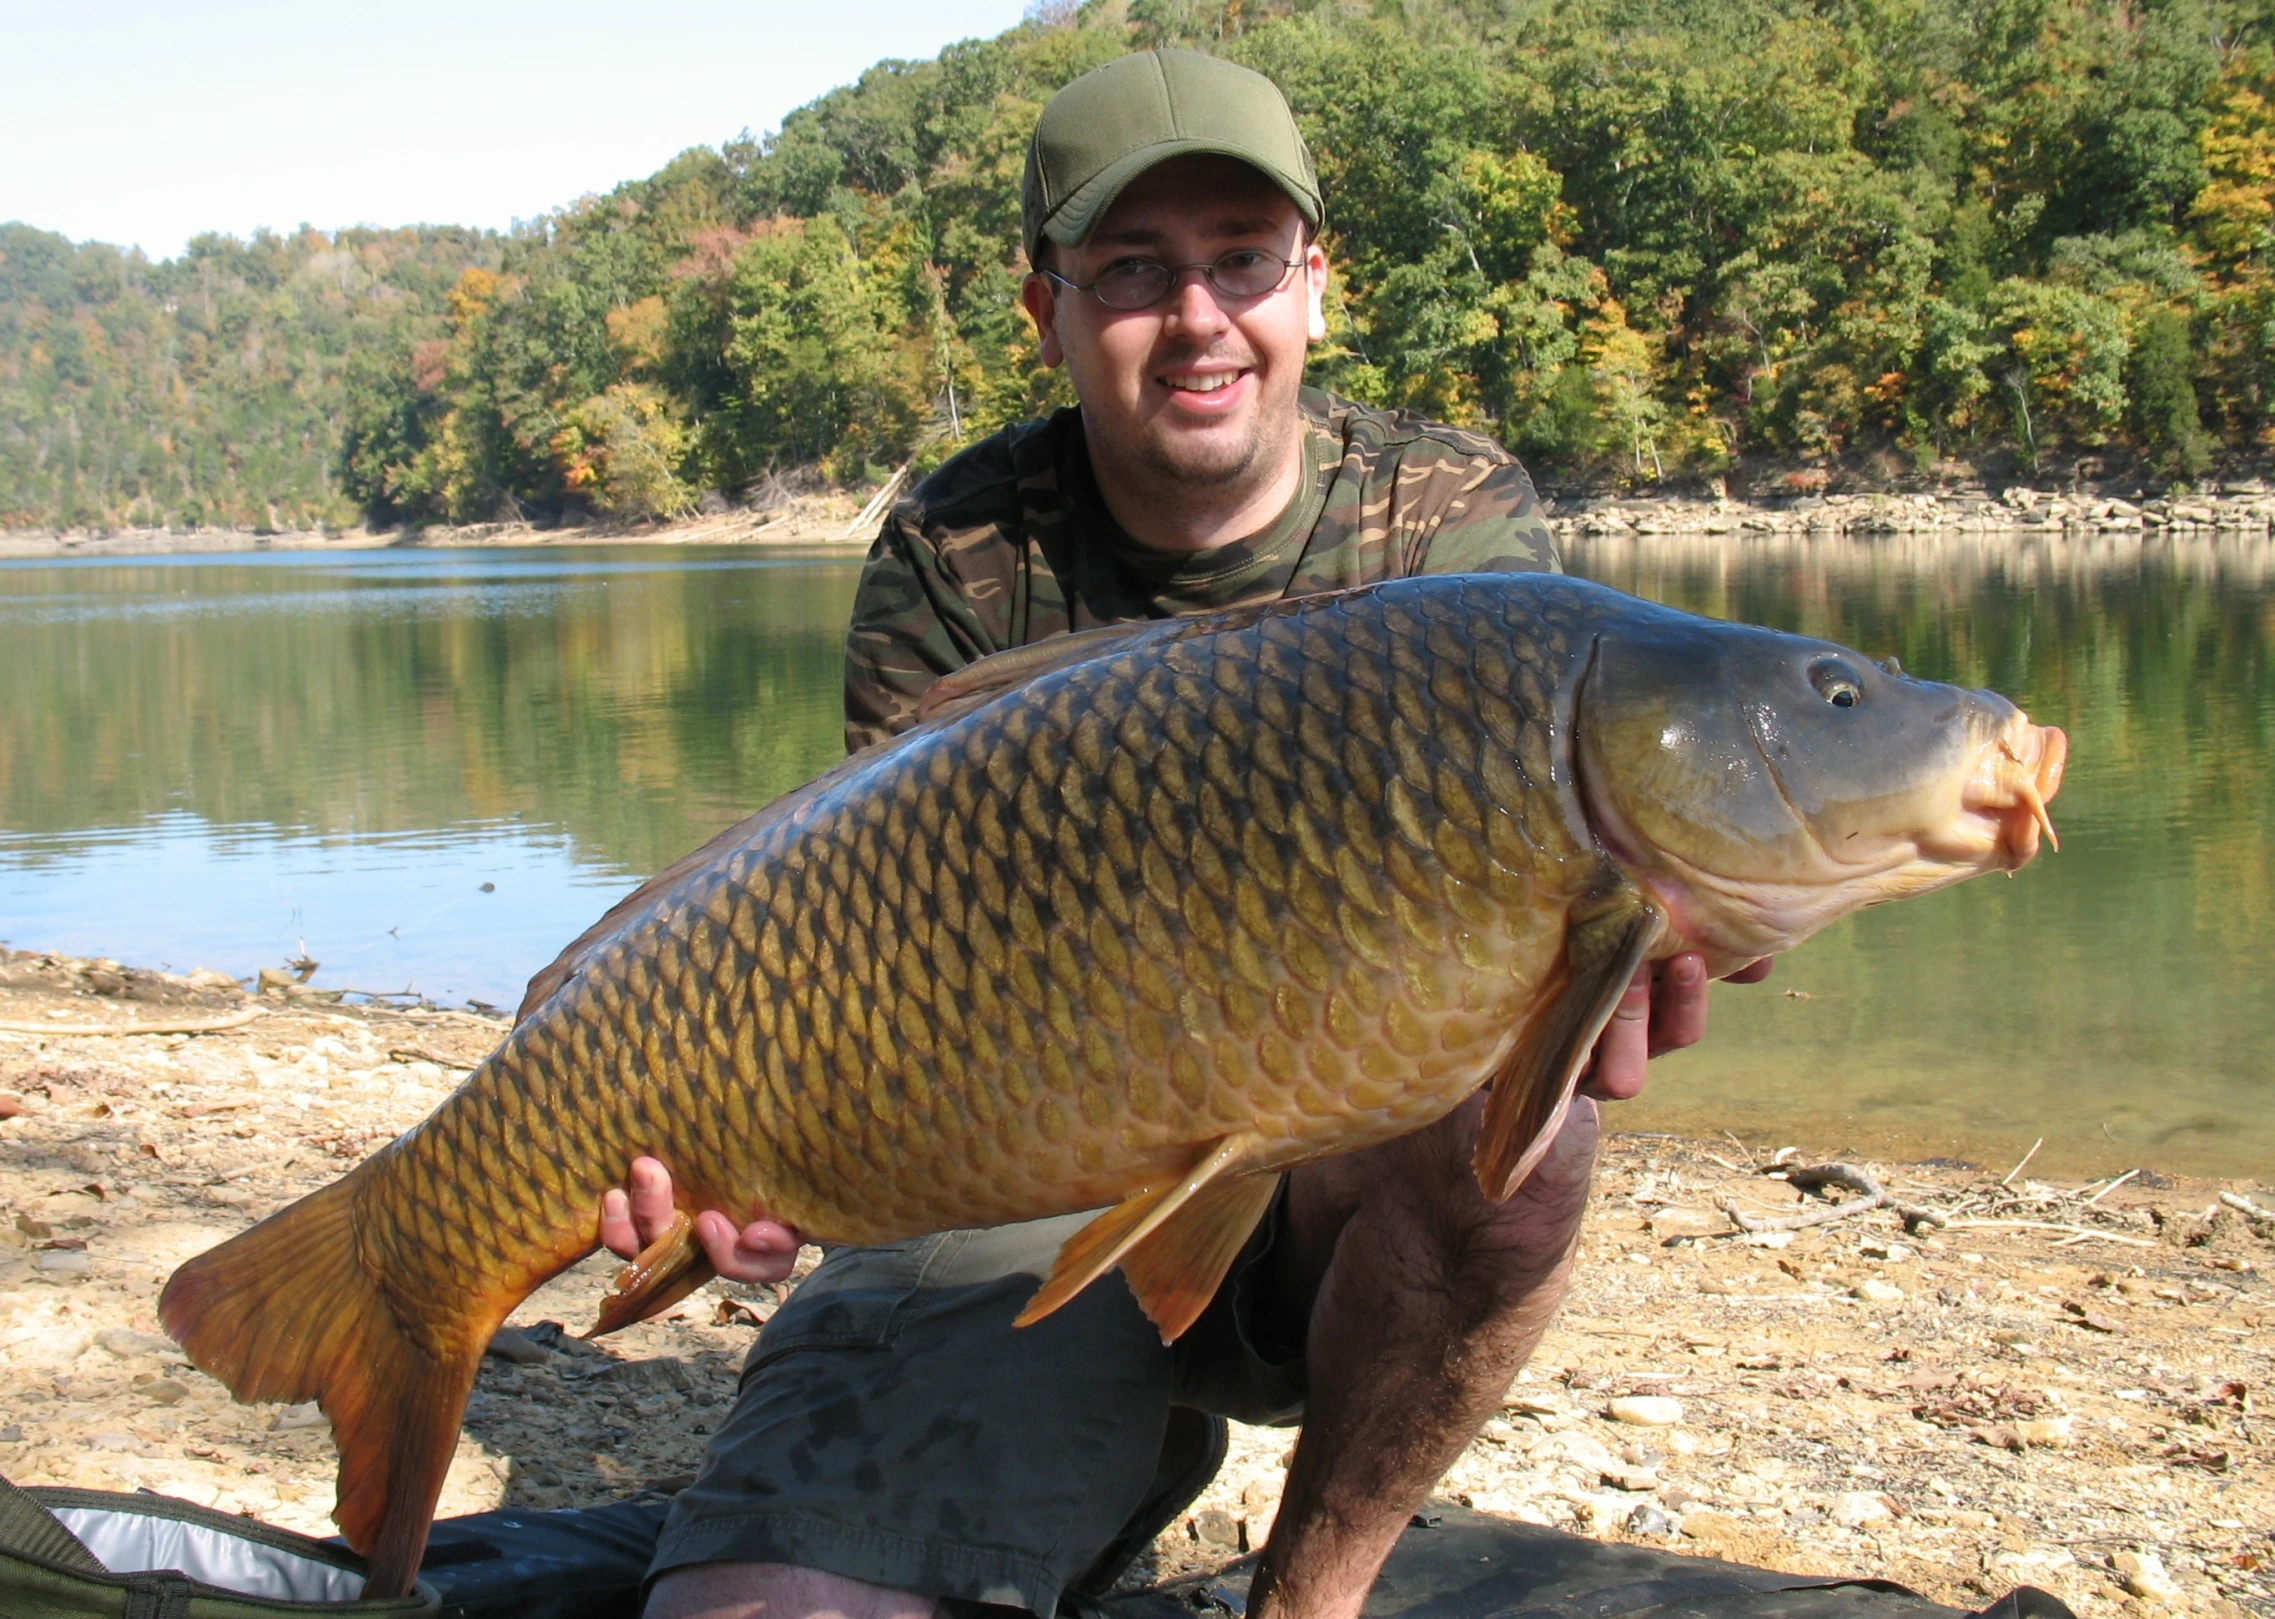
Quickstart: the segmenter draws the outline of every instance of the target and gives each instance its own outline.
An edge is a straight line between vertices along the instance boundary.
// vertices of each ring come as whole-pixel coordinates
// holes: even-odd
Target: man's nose
[[[1173,270],[1174,281],[1165,306],[1168,323],[1181,329],[1212,334],[1224,330],[1230,323],[1203,266],[1189,265]]]

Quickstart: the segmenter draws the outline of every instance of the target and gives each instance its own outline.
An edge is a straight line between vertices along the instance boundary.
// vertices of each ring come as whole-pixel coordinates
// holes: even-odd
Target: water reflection
[[[308,942],[326,982],[510,1002],[523,980],[624,888],[838,756],[838,665],[856,564],[750,553],[546,550],[156,559],[98,565],[18,564],[0,572],[0,938],[245,973]]]

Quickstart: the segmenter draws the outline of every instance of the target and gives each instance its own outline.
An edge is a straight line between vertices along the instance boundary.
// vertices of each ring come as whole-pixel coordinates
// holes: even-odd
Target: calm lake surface
[[[839,756],[838,656],[859,564],[739,550],[553,549],[269,554],[0,565],[0,937],[24,945],[243,975],[307,949],[322,985],[512,1005],[525,979],[631,884]],[[1960,1156],[2004,1168],[2043,1135],[2037,1169],[2075,1174],[2133,1167],[2264,1176],[2275,1157],[2275,549],[2264,543],[2080,543],[2016,536],[1937,540],[1581,541],[1574,570],[1694,610],[1815,633],[1901,660],[1911,673],[1997,688],[2072,735],[2071,774],[2054,809],[2064,848],[2025,871],[1849,919],[1782,962],[1768,985],[1718,989],[1709,1041],[1655,1066],[1651,1092],[1617,1123],[1833,1151]]]

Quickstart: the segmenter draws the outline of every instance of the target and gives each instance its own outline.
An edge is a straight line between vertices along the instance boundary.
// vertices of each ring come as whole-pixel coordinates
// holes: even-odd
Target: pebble
[[[2111,1567],[2127,1591],[2144,1599],[2169,1601],[2180,1596],[2180,1589],[2167,1572],[2159,1556],[2152,1552],[2121,1551],[2111,1557]]]
[[[1638,1504],[1626,1521],[1629,1532],[1639,1535],[1668,1538],[1678,1535],[1683,1527],[1681,1519],[1653,1503]]]
[[[1650,1427],[1671,1426],[1682,1421],[1683,1409],[1679,1402],[1671,1397],[1630,1395],[1615,1398],[1609,1402],[1608,1413],[1612,1420],[1633,1425]]]
[[[2049,1448],[2068,1448],[2073,1440],[2073,1417],[2066,1415],[2017,1421],[2011,1425],[2017,1438],[2027,1445]]]
[[[179,1353],[172,1340],[161,1335],[122,1327],[109,1327],[95,1333],[94,1343],[115,1357],[122,1359]]]
[[[1211,1508],[1196,1515],[1191,1522],[1191,1529],[1195,1539],[1204,1544],[1237,1549],[1240,1541],[1239,1523],[1226,1511]]]
[[[328,1421],[316,1401],[284,1407],[277,1412],[270,1424],[271,1431],[284,1432],[327,1426]]]
[[[1905,1296],[1901,1288],[1875,1278],[1868,1278],[1857,1283],[1853,1289],[1854,1296],[1868,1303],[1881,1304],[1894,1304],[1902,1301]]]
[[[505,1327],[496,1332],[485,1350],[486,1354],[516,1365],[543,1364],[552,1358],[550,1350],[521,1329]]]
[[[1849,1491],[1835,1496],[1831,1512],[1834,1521],[1847,1528],[1857,1528],[1891,1519],[1892,1513],[1885,1498],[1874,1492]]]
[[[90,1257],[84,1250],[59,1249],[40,1252],[35,1258],[34,1269],[41,1273],[58,1277],[73,1277],[90,1275],[92,1268]]]

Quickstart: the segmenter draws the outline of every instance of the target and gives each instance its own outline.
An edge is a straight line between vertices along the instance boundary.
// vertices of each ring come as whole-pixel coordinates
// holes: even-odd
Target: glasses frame
[[[1069,290],[1088,293],[1103,307],[1119,312],[1136,312],[1156,307],[1173,297],[1182,284],[1187,271],[1199,271],[1216,297],[1246,303],[1272,296],[1285,289],[1293,272],[1308,263],[1308,249],[1305,257],[1293,259],[1259,248],[1232,248],[1211,261],[1171,265],[1137,256],[1114,261],[1118,263],[1139,262],[1158,265],[1169,277],[1161,293],[1143,304],[1113,304],[1098,289],[1104,276],[1084,284],[1045,267],[1039,273]],[[1251,254],[1281,263],[1284,269],[1273,285],[1253,292],[1239,292],[1225,287],[1217,280],[1217,269],[1228,258]]]

